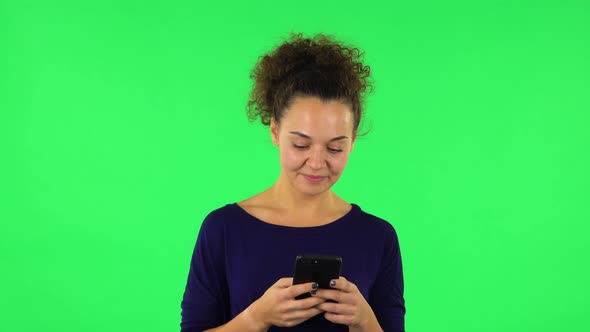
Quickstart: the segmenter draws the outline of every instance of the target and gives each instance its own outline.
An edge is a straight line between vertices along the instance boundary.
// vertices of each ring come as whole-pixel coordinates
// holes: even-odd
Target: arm
[[[229,320],[229,294],[225,274],[225,268],[224,219],[213,212],[206,217],[201,226],[191,259],[189,272],[186,285],[181,304],[181,332],[202,331],[208,328],[221,325]]]
[[[252,305],[245,310],[229,322],[228,323],[218,327],[204,331],[205,332],[266,332],[269,327],[264,326],[264,324],[256,320],[252,312]]]
[[[374,312],[377,319],[384,331],[390,331],[401,332],[405,331],[405,314],[404,285],[401,253],[397,235],[392,226],[385,233],[385,239],[384,249],[381,266],[376,280],[370,292],[368,301]]]

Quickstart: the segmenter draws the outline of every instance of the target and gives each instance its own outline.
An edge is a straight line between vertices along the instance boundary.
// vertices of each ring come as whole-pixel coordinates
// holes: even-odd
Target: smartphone
[[[310,282],[316,282],[319,284],[319,288],[329,289],[333,288],[329,285],[330,280],[339,278],[340,276],[342,263],[342,258],[338,256],[318,255],[306,254],[296,256],[295,269],[293,280],[293,285]],[[310,293],[305,293],[296,297],[296,299],[301,299],[309,297]]]

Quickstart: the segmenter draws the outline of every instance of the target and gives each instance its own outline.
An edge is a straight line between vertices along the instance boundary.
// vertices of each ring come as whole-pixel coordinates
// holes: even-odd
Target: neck
[[[288,181],[281,175],[274,185],[268,189],[271,198],[274,202],[276,206],[285,211],[292,211],[301,214],[315,214],[335,206],[337,201],[337,197],[331,189],[316,195],[308,195],[294,189]]]

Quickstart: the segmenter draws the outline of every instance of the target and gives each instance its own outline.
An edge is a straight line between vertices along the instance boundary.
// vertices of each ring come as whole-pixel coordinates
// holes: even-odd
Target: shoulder
[[[222,206],[220,207],[215,209],[208,213],[205,219],[206,220],[223,220],[228,218],[232,218],[236,214],[235,203],[229,203]]]
[[[395,228],[392,223],[384,219],[373,214],[363,210],[359,205],[353,204],[353,209],[356,209],[356,215],[358,219],[362,223],[362,227],[366,230],[376,235],[380,234],[384,237],[389,240],[393,240],[397,243],[397,233]]]
[[[203,221],[201,225],[201,232],[211,232],[222,231],[231,220],[235,220],[238,215],[238,209],[236,209],[235,203],[231,204],[229,203],[225,205],[213,210],[207,214]]]
[[[393,225],[388,221],[364,210],[359,206],[353,203],[353,209],[357,209],[356,210],[357,217],[365,223],[371,226],[384,231],[395,231]]]

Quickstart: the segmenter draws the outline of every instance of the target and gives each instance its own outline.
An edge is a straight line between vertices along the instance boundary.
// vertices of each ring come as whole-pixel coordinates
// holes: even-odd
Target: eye
[[[343,151],[342,149],[338,149],[328,148],[328,151],[332,153],[339,153]]]
[[[307,146],[297,145],[298,144],[293,144],[293,148],[294,147],[299,150],[303,150],[307,148]]]

